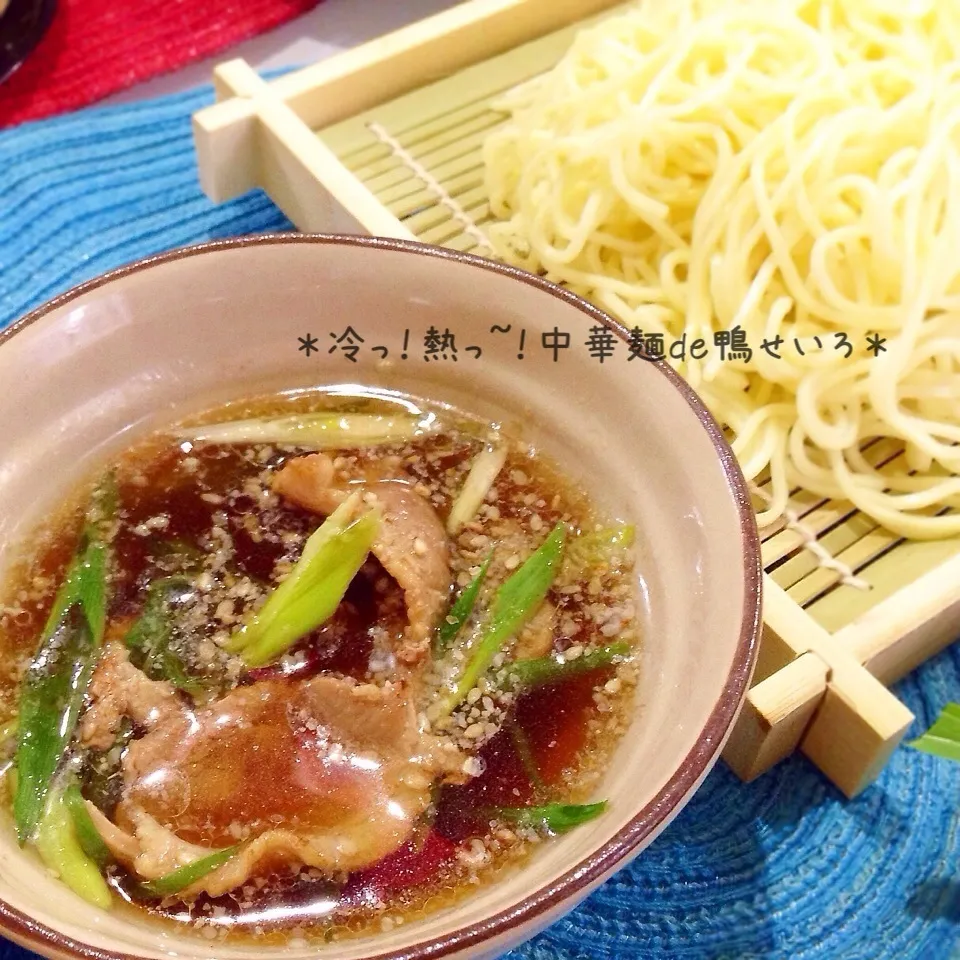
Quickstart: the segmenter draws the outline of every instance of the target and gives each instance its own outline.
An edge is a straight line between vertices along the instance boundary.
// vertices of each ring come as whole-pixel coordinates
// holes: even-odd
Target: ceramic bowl
[[[210,243],[145,260],[89,282],[38,309],[0,335],[0,559],[76,481],[89,476],[104,458],[153,428],[225,400],[278,390],[351,383],[397,389],[521,425],[525,435],[581,481],[610,513],[634,520],[638,531],[638,594],[643,623],[642,673],[634,719],[597,794],[611,800],[605,815],[547,843],[519,873],[475,892],[456,907],[371,937],[305,949],[219,944],[138,921],[123,911],[98,912],[58,884],[0,823],[0,929],[7,937],[49,957],[210,959],[331,958],[495,957],[556,920],[648,845],[687,802],[718,757],[750,682],[758,641],[761,572],[755,524],[741,473],[720,431],[697,397],[665,364],[638,357],[628,361],[627,331],[581,299],[536,277],[469,255],[393,240],[288,234]],[[458,359],[424,360],[424,340],[431,327],[454,334]],[[348,326],[364,341],[352,362],[336,341]],[[613,333],[614,355],[591,356],[588,344],[605,340],[605,330]],[[315,338],[317,350],[300,350],[306,337]]]

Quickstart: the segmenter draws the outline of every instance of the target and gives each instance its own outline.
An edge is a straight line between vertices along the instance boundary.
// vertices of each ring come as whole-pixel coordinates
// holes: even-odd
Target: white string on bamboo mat
[[[539,74],[519,82],[515,85],[504,90],[492,101],[491,106],[496,110],[500,97],[514,99],[520,92],[528,92],[533,93],[538,85],[542,84],[548,79],[548,75],[544,74]]]
[[[440,202],[462,226],[465,233],[474,239],[480,245],[489,251],[493,249],[488,239],[457,201],[448,193],[437,179],[390,134],[375,121],[366,125],[372,134],[387,147],[419,179],[437,196]]]
[[[783,512],[784,527],[794,531],[801,539],[801,548],[809,551],[815,556],[820,566],[834,571],[839,575],[841,583],[859,590],[870,590],[869,583],[856,575],[851,567],[831,555],[819,542],[815,533],[801,521],[800,516],[788,505]],[[768,505],[773,499],[761,488],[751,483],[751,491]]]

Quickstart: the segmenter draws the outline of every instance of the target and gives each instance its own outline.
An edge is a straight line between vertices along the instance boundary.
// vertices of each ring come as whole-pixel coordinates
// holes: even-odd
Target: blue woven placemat
[[[877,783],[854,802],[845,801],[804,759],[791,759],[752,785],[742,785],[721,763],[666,833],[631,866],[607,883],[574,913],[510,955],[511,960],[577,960],[624,957],[705,960],[808,960],[947,960],[960,942],[960,835],[955,811],[960,803],[960,768],[902,748]],[[264,194],[254,194],[214,208],[198,188],[188,117],[213,99],[210,89],[117,108],[90,110],[0,133],[0,329],[32,307],[82,280],[156,251],[218,237],[292,228]],[[914,734],[929,723],[946,700],[960,699],[960,651],[950,650],[897,686],[896,692],[918,716]],[[27,960],[31,955],[4,942],[0,960]]]

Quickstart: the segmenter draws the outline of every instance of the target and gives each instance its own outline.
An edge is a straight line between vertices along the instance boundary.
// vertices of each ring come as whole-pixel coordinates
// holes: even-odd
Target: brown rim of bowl
[[[405,949],[370,954],[367,960],[409,960],[441,957],[492,939],[554,908],[612,872],[670,815],[714,762],[721,744],[733,723],[752,676],[757,653],[761,622],[762,564],[755,516],[742,472],[718,424],[692,389],[663,361],[650,361],[687,401],[711,439],[738,510],[744,559],[744,599],[740,634],[733,665],[719,699],[692,749],[659,793],[608,842],[549,885],[534,892],[514,906],[480,922]],[[412,241],[354,235],[279,233],[210,241],[145,258],[82,283],[25,315],[0,334],[0,345],[53,310],[103,285],[158,264],[215,251],[250,246],[285,244],[344,245],[423,255],[455,261],[512,278],[572,305],[592,321],[605,325],[626,343],[630,335],[624,326],[572,292],[526,271],[478,256]],[[135,955],[102,950],[69,938],[0,901],[0,929],[25,946],[53,948],[63,955],[94,960],[144,960]]]

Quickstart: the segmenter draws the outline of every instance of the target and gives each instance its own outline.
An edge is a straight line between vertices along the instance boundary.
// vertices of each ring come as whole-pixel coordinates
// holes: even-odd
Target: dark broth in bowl
[[[9,581],[0,618],[7,790],[17,835],[80,895],[105,908],[144,910],[162,922],[195,925],[205,937],[333,938],[380,930],[451,903],[523,861],[538,844],[605,812],[593,789],[629,719],[639,644],[631,527],[599,514],[590,499],[519,435],[454,410],[372,392],[353,396],[319,392],[236,404],[150,438],[124,454],[97,485],[45,525]]]

